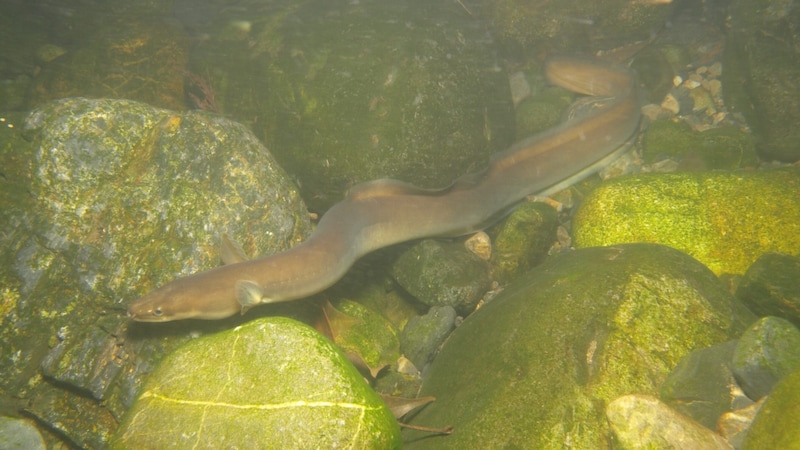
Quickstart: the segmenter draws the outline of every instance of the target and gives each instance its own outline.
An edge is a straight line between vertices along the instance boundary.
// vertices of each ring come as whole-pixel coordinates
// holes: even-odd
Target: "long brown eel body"
[[[625,69],[594,61],[559,57],[548,61],[545,71],[550,82],[582,94],[614,98],[595,111],[524,140],[493,156],[486,171],[461,177],[450,187],[439,190],[425,190],[394,180],[378,180],[357,185],[344,200],[336,204],[324,215],[310,238],[290,250],[247,261],[227,265],[175,280],[140,298],[129,305],[128,316],[137,321],[167,321],[183,319],[220,319],[241,313],[256,305],[304,298],[326,289],[340,279],[358,258],[377,249],[401,242],[427,237],[459,235],[482,229],[530,194],[538,193],[600,161],[626,142],[637,129],[640,118],[640,108],[634,77]]]

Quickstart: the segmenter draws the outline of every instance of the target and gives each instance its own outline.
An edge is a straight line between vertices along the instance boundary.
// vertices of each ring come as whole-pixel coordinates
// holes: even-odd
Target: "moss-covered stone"
[[[130,326],[123,313],[129,301],[177,276],[219,265],[219,233],[226,232],[244,243],[249,254],[280,251],[301,240],[311,229],[306,210],[292,184],[257,139],[241,125],[205,112],[177,113],[126,100],[92,100],[80,98],[59,100],[34,111],[25,122],[10,114],[0,132],[0,224],[5,231],[0,238],[0,287],[2,322],[0,329],[0,386],[10,399],[25,399],[26,413],[59,432],[59,436],[77,446],[102,448],[156,360],[193,334],[230,326],[241,318],[222,323],[176,324],[167,328]]]
[[[428,239],[417,243],[402,254],[393,265],[392,274],[398,284],[418,300],[430,306],[452,306],[460,315],[468,315],[475,307],[490,285],[487,263],[476,255],[468,251],[462,243],[437,241]]]
[[[758,161],[752,136],[742,130],[731,126],[718,128],[713,128],[703,132],[695,132],[685,123],[668,120],[658,120],[650,124],[643,136],[643,157],[646,163],[652,163],[663,157],[668,156],[680,158],[689,155],[700,160],[707,169],[734,169],[757,166]]]
[[[606,410],[609,422],[616,438],[613,448],[628,449],[666,449],[683,448],[733,450],[724,438],[686,416],[682,415],[652,396],[634,394],[620,397],[610,402]]]
[[[750,429],[742,447],[743,450],[780,449],[800,449],[800,429],[797,425],[797,419],[800,415],[800,370],[797,370],[777,384],[761,408]]]
[[[150,378],[144,390],[125,419],[111,444],[111,448],[162,448],[166,447],[241,448],[400,448],[400,434],[396,421],[389,410],[337,348],[310,327],[290,319],[276,317],[256,320],[231,330],[192,341],[166,358]]]
[[[739,339],[732,360],[732,368],[738,382],[742,389],[752,400],[756,401],[769,394],[776,383],[789,374],[800,368],[800,331],[789,322],[777,317],[767,316],[760,319],[746,330]]]
[[[518,141],[552,127],[563,121],[564,112],[574,100],[575,96],[572,92],[559,87],[547,86],[539,89],[535,95],[524,100],[517,106],[515,115],[516,125],[516,137]]]
[[[491,17],[494,25],[503,37],[517,44],[530,47],[539,46],[555,47],[563,51],[576,51],[584,49],[588,38],[609,39],[615,42],[631,42],[644,39],[667,18],[672,10],[671,5],[661,5],[625,0],[608,0],[588,3],[580,0],[537,0],[533,1],[521,0],[483,0],[483,6]]]
[[[790,2],[778,0],[737,0],[731,2],[728,33],[725,45],[723,83],[726,103],[734,110],[743,114],[757,139],[758,151],[763,159],[790,162],[800,161],[800,129],[797,125],[800,121],[800,86],[797,82],[800,77],[800,64],[795,43],[800,39],[800,30],[795,26],[800,20],[800,10]]]
[[[519,274],[523,273],[543,260],[556,238],[555,234],[558,224],[558,218],[555,209],[545,203],[537,202],[528,202],[522,204],[511,213],[508,218],[489,231],[494,239],[492,257],[490,261],[493,279],[502,283],[507,283]]]
[[[246,41],[212,39],[198,44],[195,73],[209,73],[225,112],[248,124],[273,150],[284,168],[298,179],[304,198],[312,210],[322,212],[341,199],[354,183],[385,177],[397,178],[422,187],[438,188],[447,186],[459,176],[484,168],[492,152],[506,148],[513,139],[513,112],[507,78],[502,71],[492,70],[493,50],[482,25],[464,15],[454,14],[450,4],[435,2],[337,2],[316,0],[289,3],[255,14]],[[208,33],[217,36],[228,25],[221,20]]]
[[[573,223],[574,244],[578,247],[604,246],[627,242],[654,242],[680,249],[700,260],[716,273],[742,274],[760,255],[769,252],[780,252],[792,254],[800,252],[800,203],[796,193],[800,191],[800,169],[788,168],[783,170],[717,173],[650,174],[618,178],[605,183],[590,194],[576,214]]]
[[[736,292],[736,296],[755,313],[760,316],[776,316],[790,321],[800,328],[800,256],[776,253],[766,253],[758,258],[747,270],[738,285]]]
[[[452,424],[456,431],[450,436],[432,438],[413,431],[405,434],[408,448],[561,448],[566,441],[576,448],[605,448],[611,435],[604,415],[607,402],[628,393],[655,395],[670,370],[691,350],[723,342],[741,333],[754,317],[730,295],[716,277],[698,261],[672,248],[649,244],[628,244],[611,247],[584,249],[554,257],[538,267],[469,317],[452,333],[426,375],[421,395],[434,395],[438,400],[421,411],[410,423],[434,426]]]
[[[183,72],[188,58],[188,40],[174,23],[153,21],[151,17],[146,21],[129,21],[113,20],[104,22],[89,30],[90,36],[82,36],[82,45],[43,67],[42,71],[35,79],[30,93],[29,108],[37,107],[49,101],[61,98],[82,96],[101,98],[123,98],[145,102],[155,106],[179,110],[186,109]],[[122,14],[118,9],[113,14]]]

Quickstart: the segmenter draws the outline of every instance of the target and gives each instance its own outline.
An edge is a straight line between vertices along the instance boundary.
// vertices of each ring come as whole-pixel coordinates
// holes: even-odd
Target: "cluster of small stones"
[[[722,94],[722,85],[720,79],[723,68],[719,61],[712,64],[701,66],[682,74],[676,75],[673,79],[673,88],[666,95],[660,104],[650,104],[643,107],[643,114],[651,120],[679,117],[697,131],[703,131],[725,125],[733,125],[743,128],[747,128],[744,118],[739,114],[730,113],[725,106]]]

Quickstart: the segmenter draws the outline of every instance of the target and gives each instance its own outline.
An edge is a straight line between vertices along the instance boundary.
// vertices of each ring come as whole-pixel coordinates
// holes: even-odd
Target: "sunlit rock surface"
[[[2,229],[0,277],[3,325],[0,329],[2,388],[21,401],[18,406],[77,447],[102,447],[156,361],[190,335],[232,326],[228,323],[176,324],[167,328],[130,326],[124,310],[133,299],[179,276],[211,268],[219,265],[219,235],[224,232],[241,243],[250,256],[286,249],[308,234],[310,227],[306,210],[293,186],[263,146],[245,127],[220,116],[200,112],[178,113],[131,101],[73,98],[46,104],[12,129],[3,125],[0,146],[0,204]]]
[[[404,432],[408,448],[558,448],[568,445],[578,448],[605,448],[610,436],[604,405],[622,395],[633,393],[655,395],[670,370],[692,350],[723,342],[741,333],[754,319],[707,268],[686,254],[667,247],[650,244],[629,244],[611,247],[583,249],[555,257],[536,268],[465,320],[450,336],[424,378],[421,395],[433,395],[438,399],[412,418],[411,424],[454,427],[453,435],[431,438],[415,432]]]
[[[692,255],[716,273],[742,274],[758,257],[767,252],[800,253],[800,203],[797,196],[800,191],[800,169],[795,167],[777,170],[636,175],[609,180],[591,193],[576,214],[573,222],[574,242],[576,247],[606,246],[629,242],[651,242],[670,246]]]
[[[234,329],[194,340],[168,356],[149,379],[142,393],[124,420],[112,444],[111,448],[163,448],[176,446],[182,448],[370,448],[381,449],[400,448],[399,427],[390,411],[338,348],[310,327],[290,319],[275,317],[255,320]]]

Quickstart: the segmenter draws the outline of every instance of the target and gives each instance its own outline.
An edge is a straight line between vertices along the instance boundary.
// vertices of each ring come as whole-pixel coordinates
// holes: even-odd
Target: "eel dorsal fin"
[[[371,181],[360,183],[352,187],[345,198],[349,201],[355,201],[373,198],[385,197],[399,195],[436,195],[443,191],[442,189],[430,189],[420,188],[408,183],[392,179],[380,179]]]

